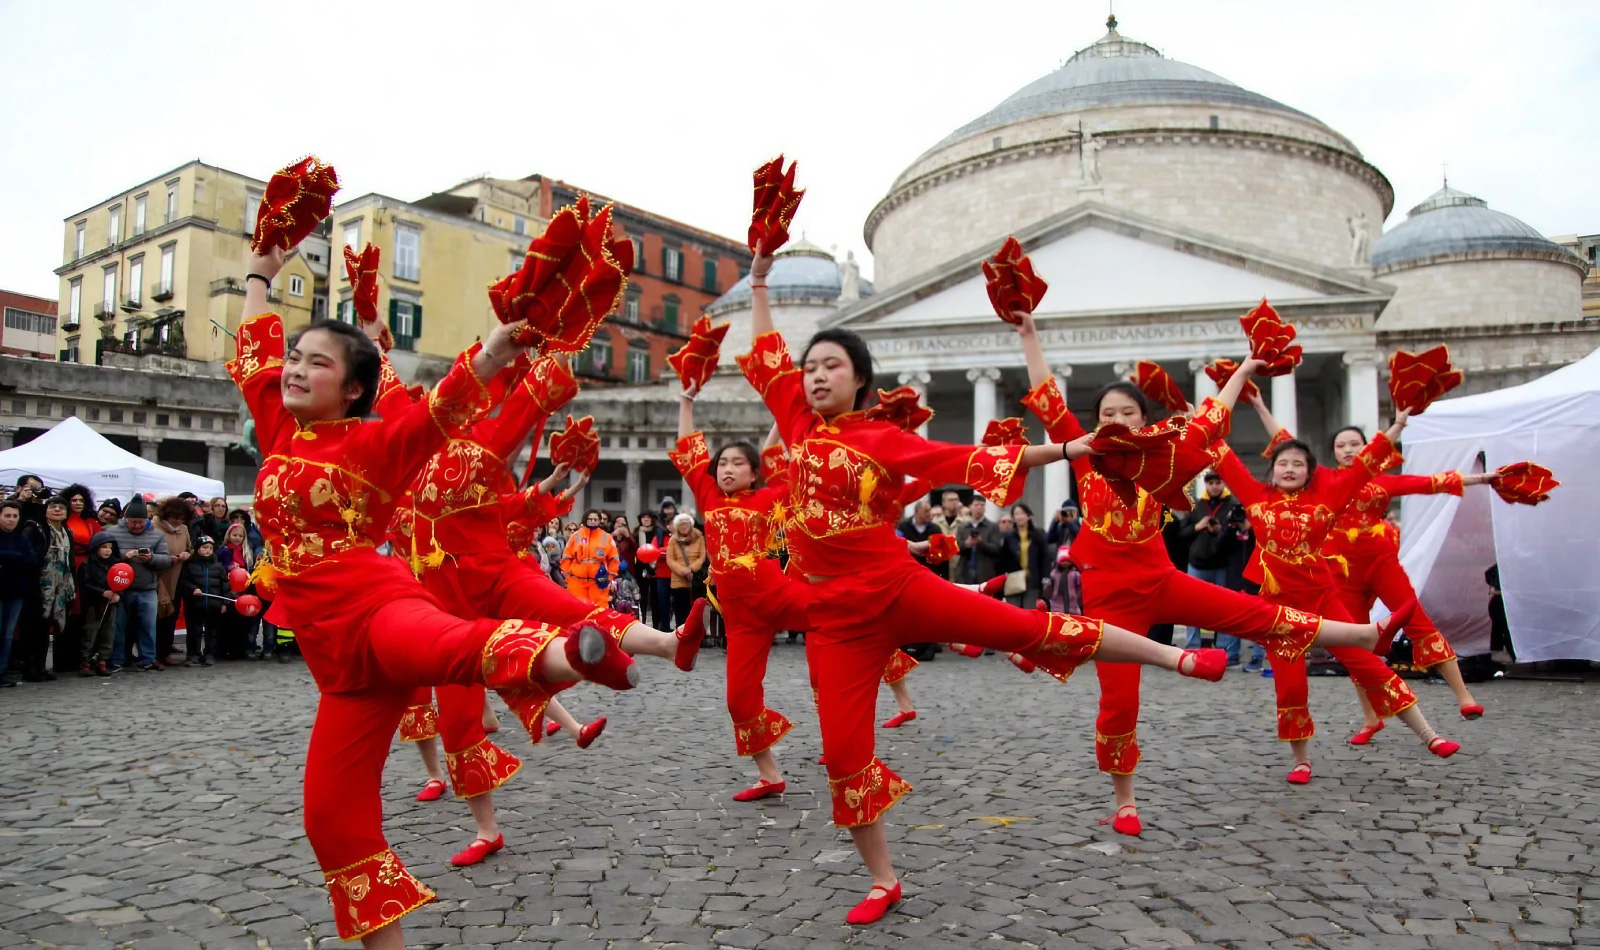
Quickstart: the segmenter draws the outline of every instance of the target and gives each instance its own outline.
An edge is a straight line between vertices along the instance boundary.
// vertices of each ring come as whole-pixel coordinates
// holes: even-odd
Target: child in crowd
[[[620,563],[618,575],[611,580],[611,595],[612,609],[631,616],[639,616],[640,587],[630,570],[631,564],[624,559]]]
[[[82,659],[79,670],[79,676],[109,676],[108,663],[113,645],[119,610],[120,594],[110,588],[108,578],[110,568],[122,558],[117,543],[107,532],[99,531],[92,536],[86,558],[77,570],[77,587],[83,614],[83,637],[80,651]]]
[[[214,539],[207,535],[199,535],[195,554],[184,565],[179,577],[178,589],[185,601],[187,666],[212,666],[217,650],[217,640],[221,629],[224,600],[227,596],[227,572],[217,557]]]

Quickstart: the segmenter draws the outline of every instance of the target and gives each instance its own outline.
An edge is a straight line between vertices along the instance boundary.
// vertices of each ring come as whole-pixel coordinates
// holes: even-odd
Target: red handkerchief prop
[[[314,230],[318,223],[331,213],[333,195],[339,190],[339,183],[334,168],[309,156],[278,171],[270,179],[259,206],[251,248],[259,254],[276,247],[290,250]]]
[[[929,537],[929,551],[927,555],[927,562],[931,565],[941,564],[950,560],[957,556],[959,548],[953,535],[939,533]]]
[[[1157,424],[1136,429],[1113,423],[1100,426],[1090,445],[1098,453],[1090,456],[1091,464],[1123,502],[1131,508],[1137,504],[1137,486],[1176,511],[1192,510],[1192,502],[1185,492],[1186,486],[1212,463],[1211,456],[1203,449],[1188,445],[1183,439],[1187,419],[1174,415]]]
[[[1180,413],[1186,411],[1189,404],[1175,380],[1172,376],[1155,362],[1142,360],[1137,363],[1132,380],[1146,396],[1170,411]]]
[[[1258,372],[1260,376],[1271,377],[1287,375],[1300,363],[1302,356],[1302,347],[1293,343],[1296,335],[1294,327],[1283,320],[1264,298],[1259,305],[1240,318],[1240,322],[1250,342],[1251,356],[1266,362],[1267,366]]]
[[[594,430],[594,420],[590,415],[576,421],[568,414],[566,428],[562,431],[551,435],[549,455],[554,465],[567,464],[573,472],[592,472],[598,463],[600,441]]]
[[[1495,474],[1495,478],[1491,484],[1502,499],[1509,503],[1533,506],[1547,500],[1550,492],[1560,485],[1550,469],[1536,463],[1525,461],[1502,466]]]
[[[632,241],[612,239],[611,205],[591,216],[587,195],[556,213],[543,233],[531,242],[522,267],[489,287],[489,297],[497,317],[505,324],[526,320],[528,325],[513,337],[519,345],[537,346],[542,354],[575,353],[585,349],[601,321],[621,303],[634,262]]]
[[[1023,420],[1020,416],[988,421],[980,443],[985,446],[1018,445],[1027,445],[1031,444],[1026,432]]]
[[[994,257],[983,262],[982,270],[986,280],[986,290],[996,314],[1007,323],[1017,324],[1021,321],[1012,314],[1018,312],[1033,313],[1048,289],[1048,283],[1035,275],[1030,259],[1023,253],[1019,242],[1013,237],[1008,237]]]
[[[771,256],[789,240],[788,230],[805,191],[794,187],[797,162],[791,162],[787,170],[783,169],[783,157],[781,153],[777,158],[762,165],[754,173],[753,210],[748,235],[748,248],[755,253],[759,241],[763,255]]]
[[[689,341],[681,348],[669,356],[667,361],[676,373],[685,389],[694,384],[703,388],[715,372],[719,361],[721,344],[731,324],[713,327],[709,317],[702,315],[692,326]]]
[[[920,404],[920,394],[909,385],[890,391],[878,390],[878,403],[866,410],[864,415],[867,419],[887,421],[904,431],[914,432],[933,417],[932,410]]]
[[[1390,377],[1389,390],[1396,410],[1409,410],[1413,415],[1420,414],[1434,401],[1462,383],[1463,373],[1451,364],[1447,346],[1441,345],[1416,354],[1401,350],[1394,353],[1389,360]]]
[[[1239,363],[1230,359],[1220,358],[1207,365],[1204,370],[1220,391],[1224,387],[1239,367]],[[1239,398],[1249,401],[1259,397],[1261,392],[1254,382],[1246,378]]]
[[[347,280],[352,284],[352,303],[360,326],[366,327],[378,321],[378,283],[377,274],[380,257],[379,249],[369,242],[358,255],[348,244],[343,249]],[[380,327],[378,344],[385,353],[393,348],[393,337],[386,323]]]

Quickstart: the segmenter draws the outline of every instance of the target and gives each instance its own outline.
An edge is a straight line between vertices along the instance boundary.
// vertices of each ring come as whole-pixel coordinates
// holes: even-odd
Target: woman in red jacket
[[[977,447],[932,442],[862,411],[872,380],[871,355],[858,335],[838,329],[820,331],[805,348],[802,369],[793,364],[781,337],[773,330],[764,279],[773,260],[758,251],[751,270],[754,341],[739,365],[773,414],[790,456],[785,535],[795,569],[813,585],[807,655],[817,679],[819,717],[836,825],[849,829],[872,877],[872,891],[846,918],[852,923],[871,923],[902,897],[880,818],[911,787],[873,755],[875,697],[885,663],[898,646],[907,642],[957,640],[1019,654],[1062,680],[1090,657],[1160,666],[1186,674],[1220,679],[1225,661],[1222,651],[1182,651],[1089,618],[1017,608],[954,585],[915,564],[895,529],[901,513],[899,498],[906,477],[923,477],[934,483],[962,483],[1005,505],[1024,488],[1026,469],[1088,452],[1087,444]]]
[[[1174,569],[1163,540],[1164,506],[1141,487],[1135,504],[1129,507],[1084,458],[1073,462],[1084,523],[1068,554],[1079,569],[1084,612],[1141,632],[1164,623],[1195,625],[1258,641],[1279,657],[1298,658],[1313,644],[1370,647],[1380,636],[1375,626],[1336,622],[1213,585]],[[1132,779],[1140,757],[1137,735],[1141,673],[1138,665],[1098,662],[1094,666],[1102,688],[1094,742],[1098,768],[1111,775],[1116,807],[1110,820],[1115,831],[1135,836],[1142,831]],[[1085,432],[1066,404],[1048,368],[1031,314],[1017,313],[1017,329],[1033,388],[1022,402],[1042,421],[1051,440],[1072,441]],[[1257,361],[1246,359],[1218,395],[1198,407],[1183,437],[1193,448],[1206,447],[1229,431],[1232,407]],[[1136,385],[1116,381],[1101,390],[1092,407],[1097,424],[1118,423],[1136,429],[1152,423],[1150,404]],[[1173,472],[1174,484],[1190,482],[1200,471]]]

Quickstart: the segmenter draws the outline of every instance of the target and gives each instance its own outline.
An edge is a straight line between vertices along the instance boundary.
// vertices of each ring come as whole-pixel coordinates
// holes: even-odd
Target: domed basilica
[[[913,159],[866,218],[863,235],[872,251],[876,286],[860,278],[856,265],[799,239],[780,254],[769,277],[775,322],[794,348],[819,327],[844,326],[863,335],[875,356],[878,387],[914,386],[936,412],[927,434],[948,441],[974,442],[991,418],[1020,415],[1027,374],[1014,334],[990,309],[978,264],[1015,234],[1051,287],[1036,317],[1046,353],[1073,407],[1086,422],[1090,394],[1143,359],[1157,360],[1199,399],[1214,389],[1200,368],[1216,357],[1242,358],[1247,349],[1236,318],[1264,297],[1297,326],[1306,359],[1294,375],[1270,380],[1268,399],[1277,417],[1317,446],[1348,422],[1374,432],[1386,411],[1385,363],[1391,351],[1448,344],[1471,393],[1517,384],[1580,358],[1600,344],[1600,326],[1582,320],[1581,293],[1587,262],[1480,199],[1445,186],[1384,232],[1396,199],[1390,183],[1350,140],[1314,117],[1120,35],[1113,17],[1104,36]],[[588,501],[633,512],[679,490],[662,451],[677,418],[673,382],[593,391],[579,400],[611,437]],[[711,438],[762,438],[770,421],[732,363],[749,346],[749,287],[744,280],[706,309],[716,322],[731,322],[721,372],[696,404],[697,422]],[[1069,495],[1066,467],[1053,465],[1029,483],[1028,497],[1038,511],[1050,511]],[[1236,416],[1236,446],[1243,450],[1266,443],[1252,412]]]

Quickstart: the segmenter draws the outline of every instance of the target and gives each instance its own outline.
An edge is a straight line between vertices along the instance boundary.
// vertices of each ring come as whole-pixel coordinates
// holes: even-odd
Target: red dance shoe
[[[1473,704],[1467,704],[1460,707],[1460,713],[1463,719],[1471,721],[1481,718],[1485,712],[1483,705]]]
[[[1379,646],[1392,643],[1397,633],[1407,625],[1414,616],[1418,606],[1417,601],[1413,598],[1394,611],[1386,618],[1378,624],[1379,634]]]
[[[955,650],[958,654],[968,658],[977,658],[983,656],[983,647],[970,644],[962,644]],[[957,645],[952,644],[953,648]]]
[[[416,796],[416,801],[430,802],[440,799],[446,790],[446,783],[440,780],[430,779],[422,788]]]
[[[1287,774],[1286,781],[1291,784],[1303,785],[1310,783],[1312,775],[1311,765],[1307,763],[1302,764],[1298,764]]]
[[[546,723],[545,734],[548,737],[553,736],[561,730],[561,726],[553,720]]]
[[[586,679],[617,691],[633,689],[640,679],[637,666],[632,658],[620,649],[617,643],[592,624],[584,622],[574,626],[564,640],[565,655],[571,666]]]
[[[499,835],[492,841],[482,838],[476,838],[466,849],[451,858],[452,866],[463,867],[477,864],[481,862],[489,855],[500,851],[503,847],[503,835]]]
[[[826,766],[826,760],[825,755],[819,755],[816,763],[820,766]]]
[[[874,885],[866,898],[850,911],[847,916],[847,923],[859,925],[874,923],[880,920],[887,912],[889,908],[901,900],[902,893],[901,884],[897,881],[892,887],[886,888],[880,885]]]
[[[604,732],[607,721],[606,717],[602,717],[580,727],[579,735],[576,741],[577,748],[586,749]]]
[[[1004,588],[1005,584],[1005,575],[999,575],[977,586],[977,590],[981,593],[987,596],[998,596]]]
[[[915,720],[917,716],[916,710],[898,713],[883,724],[883,728],[897,728],[908,722]]]
[[[1139,836],[1142,831],[1142,825],[1137,812],[1137,806],[1133,805],[1119,807],[1112,817],[1101,819],[1098,824],[1105,824],[1110,823],[1114,832],[1131,836]]]
[[[1184,650],[1178,665],[1178,672],[1182,675],[1195,678],[1199,678],[1214,682],[1222,680],[1227,664],[1227,655],[1225,650],[1217,648],[1203,648],[1196,650]]]
[[[746,802],[759,800],[769,796],[782,794],[786,788],[786,782],[782,781],[774,782],[769,782],[765,780],[760,780],[754,785],[735,793],[732,797],[733,801]]]
[[[676,634],[678,644],[675,650],[674,663],[680,670],[688,672],[694,669],[697,656],[704,638],[704,613],[708,602],[704,597],[695,601],[686,622],[677,629]]]
[[[1381,721],[1374,726],[1363,726],[1348,740],[1349,744],[1357,746],[1362,746],[1370,743],[1373,737],[1380,731],[1385,728],[1385,722]]]
[[[1440,736],[1437,736],[1429,742],[1427,747],[1430,752],[1441,758],[1448,758],[1460,750],[1460,744]]]
[[[1021,671],[1027,674],[1031,674],[1035,672],[1037,668],[1035,664],[1018,654],[1010,652],[1007,656],[1008,660]]]

